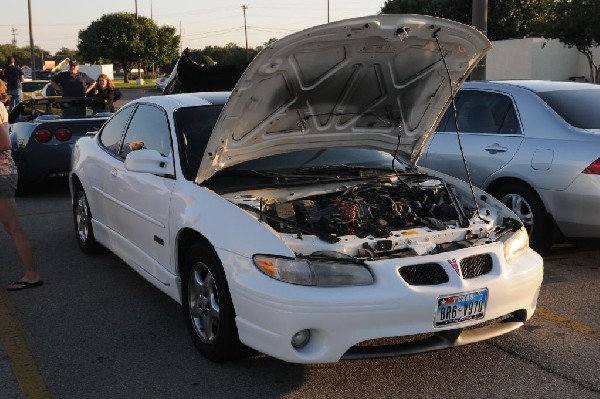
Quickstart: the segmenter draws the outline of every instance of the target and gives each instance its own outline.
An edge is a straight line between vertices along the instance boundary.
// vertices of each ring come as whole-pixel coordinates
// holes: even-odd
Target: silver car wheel
[[[84,190],[79,190],[76,200],[75,205],[75,220],[77,233],[81,242],[87,242],[89,235],[89,209],[86,196]]]
[[[514,212],[522,221],[528,233],[530,233],[533,227],[534,223],[534,218],[531,206],[523,197],[517,194],[506,194],[501,198],[501,202]]]
[[[219,302],[219,298],[214,278],[207,266],[203,263],[199,262],[194,266],[188,286],[189,293],[188,297],[191,321],[197,334],[204,342],[209,343],[214,341],[217,334],[220,315]]]

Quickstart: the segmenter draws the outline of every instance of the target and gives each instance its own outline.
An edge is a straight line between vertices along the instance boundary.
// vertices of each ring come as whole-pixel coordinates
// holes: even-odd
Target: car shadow
[[[600,250],[600,238],[570,238],[554,244],[548,253],[544,254],[544,258],[554,259],[557,258],[572,254],[596,251]]]

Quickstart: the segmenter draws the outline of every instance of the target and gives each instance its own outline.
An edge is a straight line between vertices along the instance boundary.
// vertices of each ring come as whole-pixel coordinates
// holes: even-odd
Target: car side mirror
[[[172,156],[165,157],[155,150],[143,149],[131,152],[126,156],[124,165],[126,170],[134,172],[147,173],[158,175],[167,175],[174,176],[174,164]]]

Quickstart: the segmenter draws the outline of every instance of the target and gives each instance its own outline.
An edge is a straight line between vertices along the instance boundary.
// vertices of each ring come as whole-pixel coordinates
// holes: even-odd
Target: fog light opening
[[[311,337],[310,330],[306,329],[298,332],[292,337],[291,343],[294,348],[299,349],[305,347],[308,343]]]

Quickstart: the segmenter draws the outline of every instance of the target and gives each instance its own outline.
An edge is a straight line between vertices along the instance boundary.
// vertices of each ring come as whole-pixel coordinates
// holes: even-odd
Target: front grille
[[[449,281],[448,276],[442,266],[436,263],[427,263],[423,264],[400,267],[399,272],[402,278],[410,285],[422,286],[425,285],[436,285],[445,283]]]
[[[460,268],[464,279],[469,279],[477,277],[489,273],[492,269],[493,264],[492,257],[488,254],[484,254],[482,255],[477,255],[464,258],[460,261]]]

